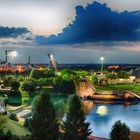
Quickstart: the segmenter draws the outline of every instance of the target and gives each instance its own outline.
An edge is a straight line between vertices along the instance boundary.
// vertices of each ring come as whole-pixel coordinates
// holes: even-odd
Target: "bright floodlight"
[[[50,54],[50,55],[51,60],[55,59],[54,58],[52,54]]]
[[[13,58],[17,56],[17,52],[15,51],[11,51],[11,57],[13,57]]]
[[[104,59],[104,57],[101,57],[100,60],[103,61]]]

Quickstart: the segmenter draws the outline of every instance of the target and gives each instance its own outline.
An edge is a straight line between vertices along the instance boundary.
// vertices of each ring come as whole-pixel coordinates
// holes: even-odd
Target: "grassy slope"
[[[5,126],[7,130],[11,130],[12,134],[19,136],[24,136],[28,134],[30,134],[30,132],[25,128],[23,126],[12,120],[8,119],[8,121]]]

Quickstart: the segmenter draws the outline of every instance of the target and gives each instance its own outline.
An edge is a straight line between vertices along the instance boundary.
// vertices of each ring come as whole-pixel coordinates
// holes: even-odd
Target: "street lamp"
[[[100,58],[101,62],[101,76],[103,73],[103,69],[104,57],[102,57]]]

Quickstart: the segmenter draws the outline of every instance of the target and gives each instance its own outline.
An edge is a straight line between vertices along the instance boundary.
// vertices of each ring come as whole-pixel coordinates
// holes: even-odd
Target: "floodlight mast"
[[[15,59],[17,56],[17,52],[13,50],[6,50],[6,55],[10,57],[11,57],[11,59],[13,60],[13,64]],[[6,59],[7,59],[7,58],[6,57]]]
[[[49,52],[48,57],[50,61],[49,64],[49,68],[53,68],[55,71],[56,76],[57,74],[57,62],[54,57],[52,53],[51,55]]]
[[[101,75],[103,75],[103,69],[104,61],[104,57],[102,57],[100,58],[101,62]]]

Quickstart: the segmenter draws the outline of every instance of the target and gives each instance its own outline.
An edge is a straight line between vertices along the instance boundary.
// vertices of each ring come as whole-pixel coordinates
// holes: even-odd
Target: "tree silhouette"
[[[64,123],[64,131],[65,129],[64,138],[66,140],[87,140],[87,138],[91,133],[90,129],[89,128],[89,123],[87,122],[86,121],[85,115],[83,110],[83,106],[81,102],[81,101],[77,95],[74,95],[70,97],[68,101],[68,111],[66,115],[66,119]]]
[[[33,110],[32,109],[33,115],[33,117],[31,121],[31,126],[33,138],[33,140],[58,140],[59,134],[59,127],[56,119],[56,115],[54,107],[50,100],[49,94],[42,92],[39,96],[35,98],[32,106]]]
[[[121,121],[119,121],[115,122],[115,123],[112,127],[112,129],[110,135],[111,140],[130,140],[130,130],[126,124],[125,123],[121,123]]]

